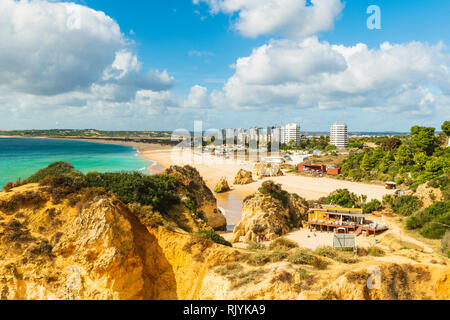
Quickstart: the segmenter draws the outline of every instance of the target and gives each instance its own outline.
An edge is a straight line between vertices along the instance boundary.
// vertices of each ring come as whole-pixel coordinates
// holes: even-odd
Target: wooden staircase
[[[355,235],[357,236],[361,235],[363,230],[362,226],[361,226],[356,230]]]

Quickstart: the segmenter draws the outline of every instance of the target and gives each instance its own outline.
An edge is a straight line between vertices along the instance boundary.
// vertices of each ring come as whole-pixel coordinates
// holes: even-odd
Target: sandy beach
[[[157,165],[150,168],[150,172],[155,174],[160,172],[172,165],[190,165],[195,167],[200,173],[209,187],[213,189],[218,181],[223,177],[227,179],[232,189],[229,193],[217,195],[219,207],[223,208],[226,212],[228,222],[231,226],[237,224],[241,218],[241,205],[245,197],[257,191],[263,182],[268,180],[272,180],[283,185],[284,189],[291,193],[295,193],[309,200],[316,200],[338,189],[348,189],[358,195],[368,195],[368,200],[375,199],[382,200],[383,196],[387,194],[393,194],[395,190],[387,190],[381,185],[360,183],[327,178],[300,176],[290,174],[280,177],[267,178],[251,184],[243,186],[236,186],[232,185],[235,176],[240,169],[251,170],[255,164],[249,161],[237,160],[229,160],[206,154],[202,154],[186,149],[183,150],[168,146],[130,142],[122,142],[102,140],[92,140],[92,142],[96,142],[127,145],[135,148],[141,152],[140,155],[150,160],[157,162]]]

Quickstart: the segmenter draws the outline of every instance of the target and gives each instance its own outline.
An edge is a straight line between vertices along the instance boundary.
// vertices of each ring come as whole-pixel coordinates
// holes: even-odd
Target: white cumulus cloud
[[[112,19],[102,12],[93,10],[85,6],[66,2],[39,0],[0,0],[0,7],[0,87],[0,91],[27,94],[38,96],[54,96],[79,91],[95,91],[96,96],[103,90],[106,99],[116,96],[126,99],[133,98],[138,90],[163,90],[169,88],[173,81],[166,71],[151,70],[146,73],[141,73],[141,63],[129,47],[129,42],[122,33],[118,24]]]
[[[379,48],[369,49],[367,45],[361,43],[354,46],[333,45],[327,42],[320,42],[316,37],[300,40],[273,40],[268,44],[255,49],[250,56],[238,59],[235,73],[227,82],[221,91],[214,91],[211,95],[211,100],[217,106],[232,106],[237,109],[260,108],[267,110],[279,107],[328,109],[344,109],[350,107],[359,108],[369,111],[379,111],[396,113],[405,112],[412,114],[429,114],[444,107],[443,103],[447,102],[450,74],[450,55],[446,53],[442,43],[432,46],[418,42],[403,44],[383,43]]]
[[[209,6],[212,14],[216,14],[220,12],[237,16],[234,22],[234,28],[245,36],[252,37],[256,37],[262,35],[279,34],[290,37],[307,37],[332,28],[335,20],[344,8],[344,4],[339,0],[313,0],[309,1],[305,0],[193,0],[193,4],[205,3]]]
[[[202,108],[210,106],[208,95],[208,91],[207,88],[198,85],[194,85],[191,89],[187,98],[183,103],[182,105],[185,107],[190,108]]]

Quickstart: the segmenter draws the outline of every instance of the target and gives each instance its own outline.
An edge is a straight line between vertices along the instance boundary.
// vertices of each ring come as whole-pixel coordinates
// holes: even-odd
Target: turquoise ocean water
[[[85,173],[92,171],[106,172],[129,171],[139,171],[146,172],[150,162],[138,156],[138,151],[131,147],[116,145],[94,143],[82,141],[57,140],[49,139],[4,138],[0,138],[0,189],[7,181],[16,181],[19,177],[24,179],[30,176],[38,170],[47,166],[56,161],[66,161],[72,163],[76,169],[80,170]]]

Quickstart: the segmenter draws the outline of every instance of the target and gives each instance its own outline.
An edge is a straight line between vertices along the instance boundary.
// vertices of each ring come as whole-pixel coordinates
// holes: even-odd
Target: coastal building
[[[260,141],[260,137],[261,137],[264,135],[263,128],[257,127],[253,127],[249,129],[249,140],[252,141],[256,141],[256,142]]]
[[[342,172],[340,167],[328,166],[321,164],[322,165],[317,165],[305,163],[302,163],[298,165],[298,172],[304,173],[321,174],[334,175],[338,175]]]
[[[283,144],[288,144],[292,142],[292,141],[297,145],[299,145],[301,141],[300,127],[298,124],[292,123],[294,124],[288,124],[282,128],[282,135],[281,139]]]
[[[270,142],[271,148],[271,152],[275,152],[275,153],[280,151],[280,146],[282,142],[282,128],[278,126],[271,126],[267,128],[268,143],[269,142]]]
[[[308,226],[310,230],[314,229],[322,231],[332,232],[333,231],[337,233],[348,233],[353,232],[357,236],[361,234],[369,235],[371,234],[375,235],[382,232],[386,231],[388,228],[386,224],[375,221],[369,221],[361,209],[353,209],[334,206],[316,205],[316,207],[309,210],[308,219]]]
[[[218,132],[218,136],[215,142],[215,144],[219,146],[224,144],[226,141],[226,129],[220,129]]]
[[[236,133],[236,129],[232,128],[227,128],[229,129],[225,129],[226,135],[226,140],[227,145],[234,145],[235,143]]]
[[[342,123],[336,123],[331,126],[330,134],[331,140],[331,145],[333,145],[340,149],[344,149],[348,148],[348,128],[346,124]]]
[[[245,145],[247,142],[248,144],[248,138],[249,134],[247,130],[242,128],[240,128],[236,130],[236,134],[237,140],[238,145]]]
[[[269,140],[273,143],[277,143],[275,142],[281,143],[282,133],[282,128],[277,126],[271,126],[267,128],[268,141]]]

